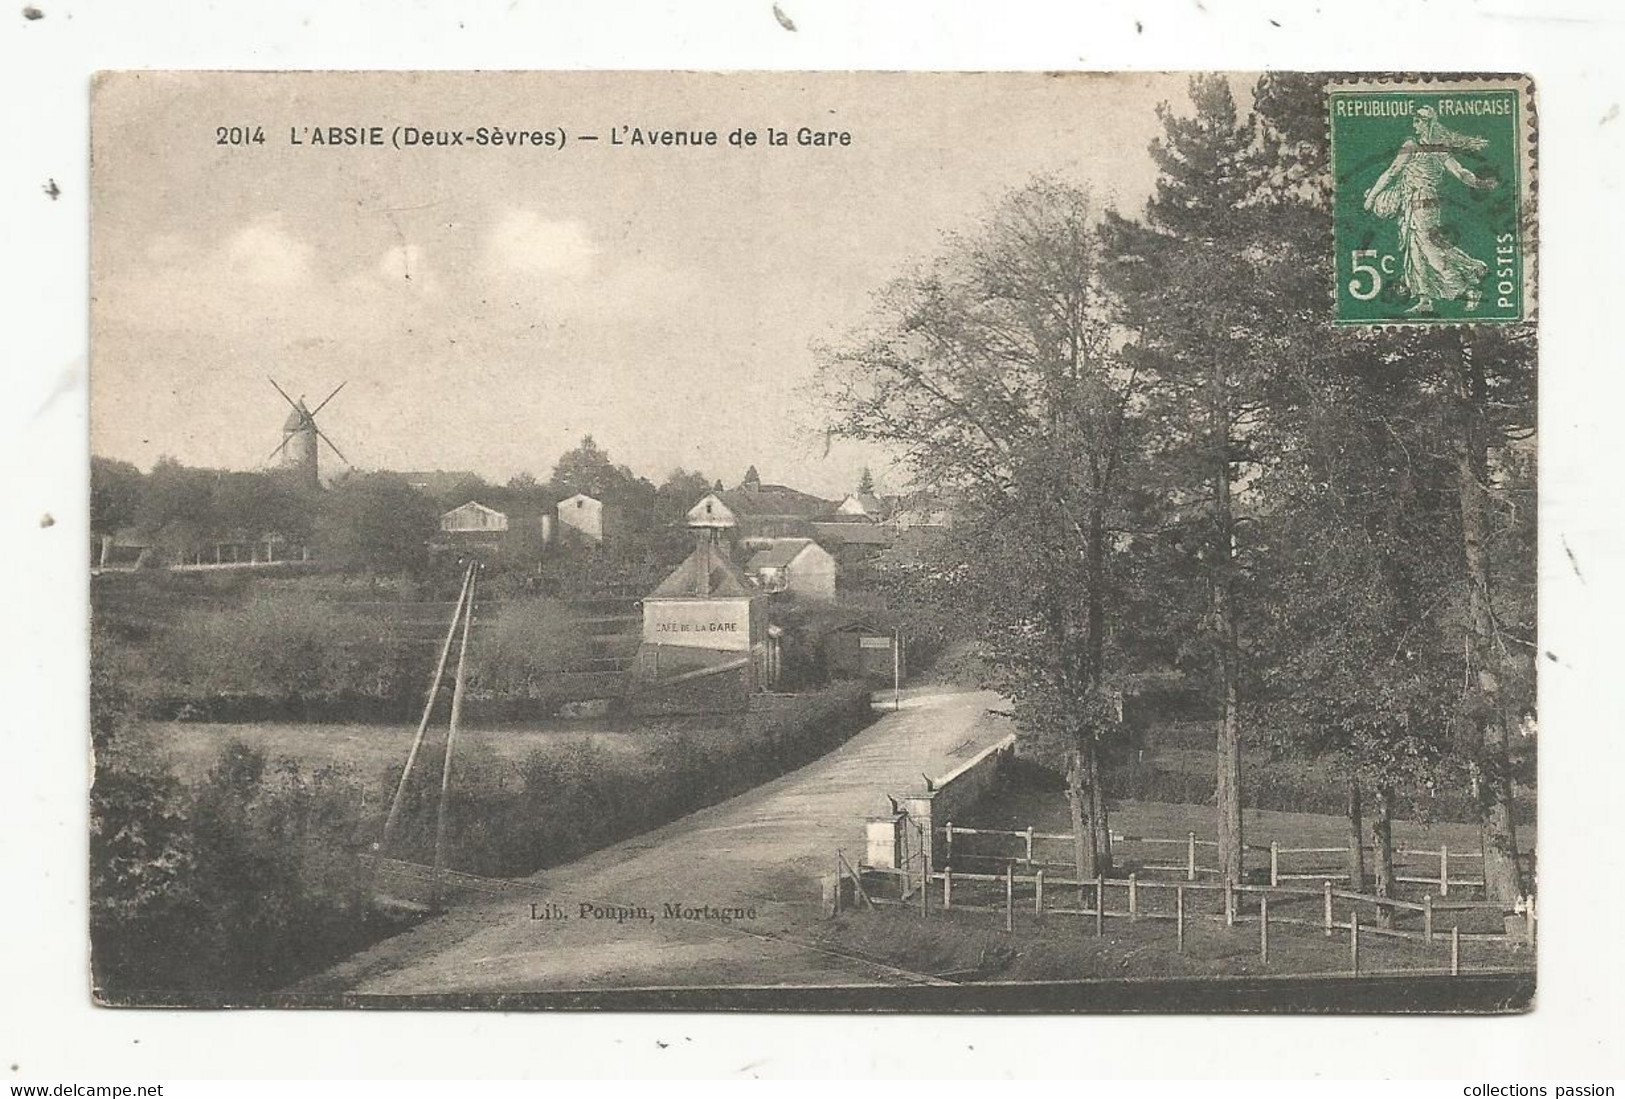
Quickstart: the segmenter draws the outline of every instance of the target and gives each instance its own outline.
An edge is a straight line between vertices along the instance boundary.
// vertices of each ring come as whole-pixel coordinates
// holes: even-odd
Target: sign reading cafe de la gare
[[[751,645],[749,600],[717,600],[693,601],[649,600],[643,640],[648,644],[747,652]]]
[[[1530,184],[1528,87],[1523,81],[1444,81],[1334,87],[1329,94],[1332,170],[1334,179],[1335,321],[1339,325],[1517,322],[1528,316],[1531,255],[1524,223]]]

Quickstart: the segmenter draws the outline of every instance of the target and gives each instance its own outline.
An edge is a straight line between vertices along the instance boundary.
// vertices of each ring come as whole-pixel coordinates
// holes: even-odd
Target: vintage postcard
[[[101,1005],[953,1012],[1507,1012],[1532,1006],[1536,955],[1536,86],[1521,74],[1118,73],[108,72],[93,87],[90,904],[94,999]]]

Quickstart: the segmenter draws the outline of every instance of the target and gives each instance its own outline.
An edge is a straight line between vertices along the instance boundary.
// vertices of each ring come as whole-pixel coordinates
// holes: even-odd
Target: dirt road
[[[354,991],[389,994],[504,992],[558,989],[725,985],[896,983],[912,979],[907,974],[813,949],[790,938],[820,917],[820,877],[832,873],[835,849],[843,848],[854,861],[861,850],[864,818],[886,811],[885,795],[919,788],[922,774],[941,775],[1012,731],[1008,720],[988,713],[1002,702],[992,693],[924,687],[904,694],[900,711],[888,713],[835,752],[769,784],[568,865],[539,873],[504,898],[459,907],[301,984],[295,991]]]

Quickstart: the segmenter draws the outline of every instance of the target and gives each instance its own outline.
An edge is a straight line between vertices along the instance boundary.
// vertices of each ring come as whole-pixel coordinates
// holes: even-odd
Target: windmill
[[[299,479],[309,487],[320,488],[318,465],[318,440],[327,444],[339,458],[349,465],[349,461],[317,424],[314,417],[330,403],[347,382],[343,382],[313,409],[308,408],[302,396],[295,402],[274,379],[267,377],[272,385],[292,409],[283,426],[283,441],[268,455],[268,460],[280,457],[283,467],[298,471]]]

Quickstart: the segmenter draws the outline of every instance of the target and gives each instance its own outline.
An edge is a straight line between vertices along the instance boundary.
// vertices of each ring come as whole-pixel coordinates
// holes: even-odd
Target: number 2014
[[[265,138],[262,126],[216,126],[216,144],[223,146],[239,146],[251,144],[265,144]]]
[[[1353,276],[1346,285],[1351,296],[1358,301],[1369,301],[1377,297],[1384,285],[1384,276],[1393,276],[1395,272],[1393,266],[1395,257],[1391,254],[1379,254],[1376,249],[1353,250],[1351,255]],[[1377,257],[1378,263],[1364,262]],[[1362,286],[1362,279],[1368,279],[1368,285]]]

